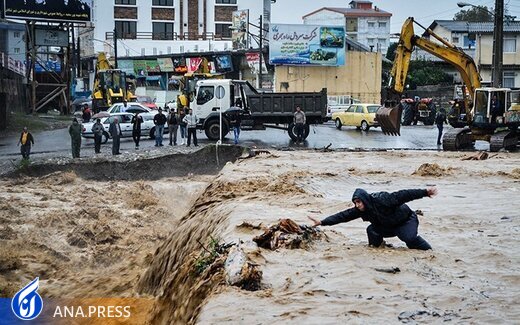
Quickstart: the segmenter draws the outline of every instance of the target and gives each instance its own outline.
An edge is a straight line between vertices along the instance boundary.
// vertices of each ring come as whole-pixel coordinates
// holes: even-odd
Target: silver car
[[[132,135],[133,126],[131,122],[132,120],[133,114],[129,113],[115,113],[108,117],[101,118],[101,122],[103,125],[105,130],[104,130],[102,138],[102,143],[106,143],[110,137],[108,131],[110,125],[116,117],[119,119],[120,127],[121,127],[122,137],[131,137]],[[139,115],[143,117],[143,122],[141,125],[141,132],[142,136],[146,136],[147,134],[153,139],[155,135],[155,126],[153,122],[154,113],[144,113]],[[94,135],[92,131],[93,122],[83,123],[82,136],[85,138],[94,138]]]

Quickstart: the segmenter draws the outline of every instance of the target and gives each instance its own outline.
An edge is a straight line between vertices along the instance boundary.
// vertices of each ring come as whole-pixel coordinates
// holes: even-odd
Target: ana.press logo
[[[43,308],[43,302],[41,296],[37,292],[39,285],[39,278],[37,277],[22,289],[16,293],[11,302],[12,311],[19,319],[26,320],[30,320],[34,319],[39,316]]]

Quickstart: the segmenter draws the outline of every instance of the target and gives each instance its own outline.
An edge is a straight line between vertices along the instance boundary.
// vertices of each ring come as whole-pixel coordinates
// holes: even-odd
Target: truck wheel
[[[368,124],[364,119],[361,124],[361,130],[363,131],[367,131],[371,128],[370,127]]]
[[[107,132],[103,132],[102,139],[102,143],[105,144],[107,143],[109,138],[109,134]]]
[[[288,134],[290,138],[294,141],[298,140],[297,139],[296,133],[295,130],[295,125],[294,123],[290,123],[288,127]],[[310,128],[308,124],[305,124],[303,137],[304,141],[308,136],[310,132]]]
[[[338,118],[336,118],[335,123],[336,128],[340,130],[342,128],[342,124],[340,119]]]
[[[402,117],[401,124],[407,126],[412,124],[413,118],[414,113],[412,107],[412,105],[407,103],[402,103],[403,110],[402,113]]]
[[[218,119],[212,119],[206,124],[205,129],[205,133],[208,139],[215,141],[220,139],[219,130],[220,132],[220,123]],[[225,121],[223,121],[223,127],[222,138],[223,138],[227,135],[229,131],[229,127]]]

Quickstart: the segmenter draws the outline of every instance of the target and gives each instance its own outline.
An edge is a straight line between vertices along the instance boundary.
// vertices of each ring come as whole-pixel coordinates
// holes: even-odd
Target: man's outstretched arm
[[[360,212],[358,209],[354,208],[349,208],[349,209],[339,212],[324,219],[320,221],[320,220],[314,218],[309,216],[308,218],[314,223],[313,226],[320,226],[318,225],[329,226],[337,224],[350,221],[360,217]]]
[[[399,205],[418,199],[428,196],[429,197],[433,197],[438,193],[437,188],[433,187],[430,187],[426,189],[412,189],[402,190],[391,193],[391,195],[396,201],[398,206]]]

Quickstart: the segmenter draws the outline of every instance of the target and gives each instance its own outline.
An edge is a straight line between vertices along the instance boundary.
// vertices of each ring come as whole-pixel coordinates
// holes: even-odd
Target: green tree
[[[406,83],[409,84],[411,89],[415,89],[417,86],[432,85],[436,85],[446,83],[453,83],[453,76],[444,72],[442,65],[436,63],[431,61],[419,60],[411,61]]]
[[[387,50],[386,57],[388,60],[393,62],[395,58],[395,52],[397,48],[398,43],[396,42],[390,44]]]
[[[461,10],[454,16],[453,20],[457,21],[480,22],[493,22],[493,17],[489,9],[485,6],[476,6],[466,10]]]

